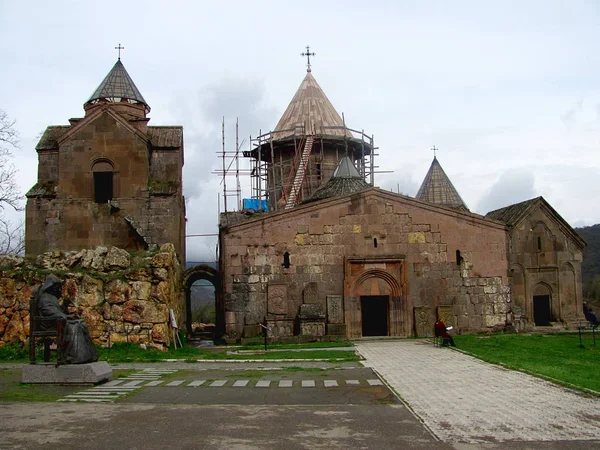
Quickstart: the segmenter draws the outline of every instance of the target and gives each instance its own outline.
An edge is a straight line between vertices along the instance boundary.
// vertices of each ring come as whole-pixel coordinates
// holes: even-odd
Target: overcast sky
[[[308,44],[315,53],[312,73],[348,126],[374,135],[379,154],[376,164],[394,173],[376,175],[376,186],[415,195],[433,159],[432,146],[437,146],[440,163],[471,210],[480,214],[541,195],[574,227],[600,223],[600,51],[600,2],[592,1],[319,1],[288,2],[274,1],[102,1],[0,1],[0,108],[16,121],[22,147],[14,154],[23,194],[35,183],[37,162],[35,146],[45,126],[67,124],[70,117],[83,117],[83,104],[117,61],[116,45],[123,44],[122,62],[151,108],[151,125],[183,125],[185,151],[184,188],[187,204],[187,234],[217,233],[219,177],[210,173],[221,165],[216,153],[221,150],[221,120],[225,117],[227,150],[235,150],[235,119],[239,118],[241,140],[246,139],[273,128],[305,76],[305,60],[299,55]],[[188,238],[188,261],[214,260],[216,238]],[[10,213],[14,221],[22,216]]]

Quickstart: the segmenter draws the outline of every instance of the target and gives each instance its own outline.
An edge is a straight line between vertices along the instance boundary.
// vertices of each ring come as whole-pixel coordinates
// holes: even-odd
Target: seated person
[[[448,329],[442,319],[439,319],[435,324],[434,328],[435,336],[442,338],[442,346],[446,346],[450,345],[456,347],[455,343],[452,337],[448,332]]]
[[[65,313],[59,304],[58,299],[61,295],[61,281],[53,274],[47,276],[43,284],[34,292],[37,296],[37,308],[40,316],[60,319],[64,319],[66,323],[62,341],[58,343],[62,350],[65,360],[58,363],[75,364],[80,364],[98,361],[98,355],[89,333],[88,329],[84,321],[73,316]]]
[[[592,327],[598,327],[599,324],[597,316],[593,312],[590,308],[589,309],[586,302],[584,302],[583,305],[583,309],[585,317],[590,323]]]

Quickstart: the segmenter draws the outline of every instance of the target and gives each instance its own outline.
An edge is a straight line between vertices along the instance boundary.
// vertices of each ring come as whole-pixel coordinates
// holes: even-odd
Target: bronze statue
[[[42,323],[40,327],[47,328],[53,326],[58,326],[59,322],[63,322],[60,326],[65,327],[59,335],[57,344],[59,357],[58,364],[81,364],[98,361],[98,354],[90,336],[89,332],[84,320],[76,318],[78,317],[65,313],[61,307],[58,300],[61,295],[62,282],[54,275],[52,274],[47,276],[41,287],[36,288],[35,299],[38,315],[44,318],[49,318],[56,319],[56,321],[50,321],[50,325]]]

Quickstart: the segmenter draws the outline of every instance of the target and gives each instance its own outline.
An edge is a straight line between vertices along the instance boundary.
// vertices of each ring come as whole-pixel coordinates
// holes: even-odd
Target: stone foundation
[[[82,250],[78,252],[49,252],[39,256],[34,264],[21,257],[0,255],[0,346],[10,343],[27,343],[29,333],[29,303],[31,294],[35,286],[42,282],[48,273],[55,273],[63,282],[62,303],[68,302],[67,310],[85,320],[95,344],[103,346],[117,342],[131,342],[162,350],[170,346],[171,334],[169,330],[169,310],[173,309],[180,328],[184,330],[185,304],[180,292],[180,267],[172,244],[165,244],[157,251],[131,254],[119,248],[98,247],[93,250]]]

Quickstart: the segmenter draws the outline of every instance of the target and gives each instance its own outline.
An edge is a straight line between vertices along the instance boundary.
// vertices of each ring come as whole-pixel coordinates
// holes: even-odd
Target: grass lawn
[[[255,353],[246,353],[230,354],[232,349],[225,347],[218,347],[202,349],[185,346],[176,350],[171,349],[167,352],[152,350],[141,350],[137,345],[120,343],[115,345],[110,349],[99,349],[100,359],[110,363],[138,361],[160,361],[166,359],[177,359],[192,362],[199,360],[246,360],[299,359],[313,360],[317,359],[351,361],[356,361],[360,358],[353,351],[319,349],[319,347],[300,352],[294,351],[286,351],[279,348],[277,352]],[[257,346],[251,349],[260,350]],[[308,348],[304,345],[300,348]]]
[[[336,347],[351,347],[352,344],[345,342],[317,342],[304,344],[289,344],[269,345],[269,350],[278,350],[274,352],[260,352],[262,347],[255,345],[240,347],[218,347],[197,348],[185,346],[176,350],[172,348],[165,352],[154,350],[141,350],[137,344],[119,343],[114,343],[111,349],[97,347],[100,360],[112,363],[135,362],[155,362],[170,359],[186,360],[190,362],[206,359],[229,360],[255,360],[260,359],[264,360],[279,359],[322,359],[336,361],[356,361],[360,359],[354,351],[335,350]],[[11,345],[0,346],[0,362],[17,362],[24,363],[29,361],[28,348]],[[236,350],[255,350],[257,353],[247,353],[229,354]],[[39,352],[38,359],[42,362],[42,356]],[[304,349],[301,353],[293,350]]]
[[[580,346],[578,333],[559,334],[536,334],[532,335],[514,334],[480,335],[467,335],[454,337],[458,347],[485,361],[503,365],[512,369],[522,370],[557,380],[563,383],[600,392],[600,334],[596,335],[597,346],[593,345],[592,335],[588,333],[583,334],[583,349]]]

